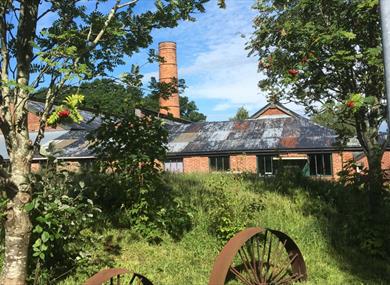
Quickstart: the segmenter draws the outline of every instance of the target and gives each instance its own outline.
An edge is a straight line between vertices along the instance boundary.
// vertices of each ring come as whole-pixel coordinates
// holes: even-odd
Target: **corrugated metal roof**
[[[316,124],[301,116],[282,117],[262,118],[253,120],[235,121],[193,123],[188,125],[173,125],[167,126],[169,133],[168,153],[172,154],[186,154],[216,152],[242,152],[279,150],[318,149],[334,148],[334,144],[337,136],[334,131]]]
[[[80,110],[80,112],[84,119],[79,124],[73,123],[65,124],[61,124],[61,131],[46,131],[44,137],[41,142],[40,152],[33,157],[36,159],[42,159],[49,154],[48,150],[49,146],[55,151],[54,156],[67,159],[93,158],[94,154],[88,149],[89,143],[86,138],[89,133],[100,126],[102,122],[102,117],[90,111]],[[44,107],[44,103],[37,101],[29,101],[27,107],[29,111],[38,114],[42,112]],[[9,159],[5,144],[4,137],[0,132],[0,155],[7,160]],[[189,123],[184,120],[171,120],[165,117],[160,118],[165,121],[167,125],[179,125],[182,123]],[[37,135],[37,132],[30,132],[29,134],[30,140],[34,141]],[[135,110],[138,111],[144,112],[143,110]]]
[[[336,149],[335,143],[337,136],[334,131],[316,124],[294,112],[292,116],[274,116],[238,121],[204,122],[184,124],[164,118],[169,134],[168,143],[168,155],[174,156],[215,153],[256,152],[293,151],[306,150],[304,151],[317,150]],[[65,130],[46,132],[41,144],[41,154],[36,154],[35,159],[42,159],[45,151],[50,143],[58,152],[55,156],[68,159],[93,158],[93,154],[88,148],[87,134],[92,130],[100,126],[103,119],[92,112],[81,110],[84,120],[81,124],[60,125]],[[28,109],[36,113],[42,111],[43,106],[41,102],[29,101]],[[0,154],[4,159],[8,159],[3,136],[0,134]],[[360,148],[357,141],[351,140],[347,146],[351,148]],[[31,132],[30,139],[34,140],[37,133]]]

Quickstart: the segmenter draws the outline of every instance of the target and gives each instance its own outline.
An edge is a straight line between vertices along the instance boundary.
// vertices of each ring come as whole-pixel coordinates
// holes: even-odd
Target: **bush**
[[[185,206],[179,197],[174,197],[171,189],[159,175],[149,179],[142,187],[138,187],[132,183],[131,177],[117,173],[104,174],[93,170],[82,175],[86,180],[85,194],[97,205],[102,209],[101,217],[105,222],[114,227],[134,230],[151,242],[159,242],[164,235],[168,234],[175,239],[180,239],[185,232],[191,228],[191,218]]]
[[[31,241],[32,245],[31,250],[30,265],[30,269],[32,273],[30,281],[36,284],[44,284],[51,283],[56,279],[63,277],[76,267],[87,262],[91,253],[87,251],[92,247],[93,243],[92,236],[88,229],[95,221],[95,216],[99,211],[94,205],[92,201],[84,196],[84,184],[81,180],[76,183],[74,174],[64,171],[58,173],[53,169],[49,169],[42,173],[33,175],[31,181],[34,185],[33,200],[25,207],[30,213],[33,226]]]
[[[94,169],[83,175],[88,177],[87,187],[89,197],[102,207],[105,220],[116,227],[133,229],[152,242],[159,242],[164,234],[168,234],[178,240],[191,225],[190,218],[180,200],[172,196],[171,190],[161,177],[159,161],[164,161],[166,152],[167,132],[161,120],[153,117],[139,117],[133,112],[126,110],[119,118],[105,117],[101,126],[89,136],[94,143],[91,147],[97,158],[97,163]]]

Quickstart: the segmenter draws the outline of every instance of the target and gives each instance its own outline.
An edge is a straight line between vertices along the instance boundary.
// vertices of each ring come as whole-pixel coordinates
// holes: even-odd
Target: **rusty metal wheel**
[[[131,280],[130,281],[129,285],[153,285],[151,281],[144,276],[140,274],[136,273],[134,273]]]
[[[126,275],[131,273],[127,270],[122,268],[110,268],[108,269],[104,269],[100,271],[87,280],[83,285],[96,285],[111,284],[109,285],[118,284],[116,285],[124,284],[125,277],[122,276]],[[154,285],[151,281],[144,276],[138,273],[134,273],[129,283],[125,284],[133,285]]]
[[[285,234],[279,231],[254,227],[241,231],[228,241],[216,259],[213,268],[209,281],[209,285],[238,284],[252,285],[281,284],[290,284],[299,281],[303,281],[307,279],[307,275],[305,263],[302,255],[298,247],[292,239]]]

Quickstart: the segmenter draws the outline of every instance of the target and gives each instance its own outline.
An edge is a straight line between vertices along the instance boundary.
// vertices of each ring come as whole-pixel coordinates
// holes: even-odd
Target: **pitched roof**
[[[88,148],[89,144],[86,136],[101,125],[103,119],[101,115],[97,115],[91,110],[78,110],[84,119],[79,123],[71,123],[61,124],[59,130],[53,129],[45,132],[45,135],[41,143],[40,153],[37,153],[34,157],[35,160],[45,159],[44,155],[50,154],[46,151],[50,146],[55,149],[56,153],[54,154],[57,158],[64,159],[87,159],[94,158],[94,153]],[[30,100],[27,107],[29,111],[35,114],[38,114],[42,112],[45,104],[42,102]],[[180,124],[189,122],[185,120],[173,118],[166,116],[161,116],[161,118],[168,125]],[[0,134],[0,154],[4,159],[8,159],[8,155],[5,147],[4,136]],[[145,109],[136,109],[136,114],[155,115],[157,117],[158,113]],[[38,132],[30,131],[30,139],[34,140]]]
[[[206,122],[193,123],[172,121],[167,118],[162,118],[165,122],[169,133],[168,144],[168,155],[173,156],[203,154],[208,154],[264,152],[295,151],[312,151],[337,149],[335,144],[337,136],[334,131],[316,124],[278,104],[269,104],[251,116],[253,119],[238,121]],[[56,156],[63,159],[71,159],[94,158],[93,153],[88,148],[87,134],[101,125],[102,118],[90,111],[80,111],[84,118],[84,122],[77,124],[61,125],[62,129],[58,131],[54,130],[46,132],[41,144],[41,153],[36,155],[34,159],[44,159],[43,154],[50,143],[60,151]],[[40,102],[29,101],[28,109],[38,114],[44,106]],[[4,159],[8,159],[3,136],[0,133],[0,154]],[[354,149],[361,148],[356,141],[351,141],[350,148]],[[267,115],[267,111],[275,108],[282,111],[282,114],[276,112]],[[35,139],[36,132],[30,132],[30,138]]]
[[[289,116],[261,117],[254,119],[239,121],[207,122],[188,124],[190,125],[174,125],[168,126],[169,134],[168,153],[171,155],[183,155],[212,153],[257,152],[307,150],[316,150],[335,149],[335,145],[337,135],[331,130],[316,124],[303,117],[299,116]]]
[[[298,114],[283,106],[282,104],[278,103],[269,103],[251,116],[250,119],[258,119],[262,117],[264,118],[273,117],[273,118],[280,117],[293,117],[297,118],[302,117],[302,116]]]

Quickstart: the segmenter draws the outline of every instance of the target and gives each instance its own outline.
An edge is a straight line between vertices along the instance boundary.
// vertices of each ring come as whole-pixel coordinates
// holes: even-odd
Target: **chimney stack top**
[[[176,55],[176,43],[167,41],[165,42],[159,42],[159,56],[163,58],[163,62],[160,62],[159,69],[159,78],[160,82],[171,83],[178,80],[178,75]],[[176,92],[170,95],[170,97],[165,99],[160,96],[160,114],[172,114],[176,118],[180,118],[179,94]]]

